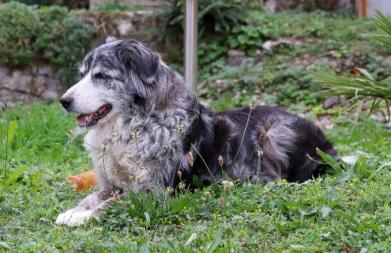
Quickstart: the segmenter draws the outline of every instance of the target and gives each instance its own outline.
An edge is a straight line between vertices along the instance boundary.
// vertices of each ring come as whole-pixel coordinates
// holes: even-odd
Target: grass
[[[241,186],[235,185],[225,192],[221,184],[191,192],[186,192],[170,198],[151,195],[130,195],[117,202],[113,202],[104,212],[100,221],[92,221],[84,226],[76,228],[56,226],[54,222],[58,214],[76,205],[87,193],[76,193],[66,180],[68,176],[91,168],[91,163],[82,147],[80,137],[70,141],[68,131],[75,127],[74,118],[64,113],[57,104],[35,104],[31,106],[18,106],[1,113],[0,124],[0,251],[15,252],[363,252],[391,252],[391,131],[364,115],[357,117],[344,115],[339,108],[324,111],[320,105],[321,100],[317,93],[318,87],[313,85],[312,72],[321,70],[348,73],[356,67],[366,68],[378,79],[391,74],[385,51],[380,49],[379,44],[363,38],[358,34],[371,32],[370,22],[319,14],[304,15],[278,14],[278,18],[272,18],[265,32],[272,39],[295,36],[299,39],[312,38],[300,46],[290,45],[284,46],[264,55],[261,62],[254,64],[255,57],[248,57],[248,63],[238,67],[226,67],[223,59],[217,60],[201,69],[200,97],[212,104],[215,109],[222,110],[260,100],[269,104],[282,104],[296,111],[305,112],[312,118],[327,113],[333,116],[334,128],[326,132],[341,155],[357,154],[360,158],[355,165],[298,185],[281,181],[264,185],[246,184]]]
[[[73,191],[70,184],[65,180],[67,176],[90,168],[91,164],[81,147],[79,138],[70,142],[66,133],[74,126],[74,119],[64,114],[57,104],[39,104],[32,106],[21,106],[7,110],[2,116],[2,136],[5,137],[6,123],[16,119],[16,129],[9,149],[8,176],[23,166],[27,167],[7,184],[3,178],[0,182],[0,251],[21,252],[113,252],[149,252],[226,252],[230,251],[275,252],[322,252],[355,250],[349,252],[391,252],[391,205],[389,195],[391,188],[391,132],[379,124],[365,117],[360,117],[353,125],[350,118],[338,117],[335,128],[327,134],[336,144],[337,149],[343,154],[361,153],[359,162],[353,167],[301,184],[294,184],[281,181],[264,185],[247,184],[243,186],[236,185],[225,193],[220,185],[166,199],[154,196],[130,196],[111,205],[98,222],[91,222],[81,228],[71,228],[54,225],[54,220],[59,213],[73,206],[88,193],[78,193]]]

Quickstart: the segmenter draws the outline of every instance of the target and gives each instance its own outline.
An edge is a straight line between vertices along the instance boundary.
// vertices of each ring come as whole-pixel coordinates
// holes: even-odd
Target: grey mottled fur
[[[132,40],[109,40],[111,41],[91,51],[85,58],[80,68],[81,81],[66,92],[63,97],[72,99],[72,105],[66,110],[80,114],[91,113],[105,103],[110,103],[113,107],[111,113],[88,130],[84,146],[89,153],[97,172],[100,190],[90,195],[76,207],[60,215],[55,223],[73,226],[82,224],[91,217],[97,217],[100,209],[113,197],[108,192],[120,191],[125,192],[130,189],[134,191],[164,191],[166,186],[169,185],[178,169],[189,167],[187,155],[182,146],[184,135],[195,118],[199,116],[193,109],[198,103],[194,94],[186,89],[182,77],[166,65],[158,55],[139,42]],[[292,147],[295,134],[290,128],[291,120],[281,117],[265,124],[260,130],[263,134],[257,142],[264,153],[263,167],[277,167],[276,175],[269,175],[270,170],[263,170],[261,174],[266,179],[279,177],[287,167],[287,154]],[[254,174],[255,167],[244,167],[243,162],[249,150],[243,149],[235,161],[227,161],[233,163],[228,172],[233,179],[256,179],[261,176]],[[233,125],[232,135],[242,135],[243,133],[235,130]],[[207,115],[203,115],[205,122],[212,121]]]

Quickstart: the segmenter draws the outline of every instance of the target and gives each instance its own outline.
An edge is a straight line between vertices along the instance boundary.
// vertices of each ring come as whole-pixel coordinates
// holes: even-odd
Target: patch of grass
[[[75,126],[73,117],[65,115],[57,104],[39,104],[32,106],[16,107],[3,112],[1,124],[4,133],[5,121],[16,119],[17,125],[9,157],[9,175],[21,166],[27,166],[15,179],[14,187],[4,187],[4,179],[0,179],[0,224],[0,250],[23,252],[81,251],[86,252],[132,252],[148,250],[154,252],[226,252],[230,251],[271,252],[326,252],[350,249],[358,252],[365,249],[369,252],[389,252],[391,243],[391,205],[389,195],[391,183],[391,145],[391,132],[379,124],[365,117],[360,118],[352,125],[351,119],[343,117],[337,119],[335,129],[327,133],[341,154],[358,153],[361,157],[356,165],[339,172],[300,184],[296,184],[280,181],[266,185],[246,184],[242,186],[236,185],[225,193],[221,185],[184,193],[168,199],[152,195],[131,195],[111,204],[99,222],[91,222],[80,228],[70,228],[54,225],[54,220],[59,213],[73,206],[88,193],[75,193],[65,179],[68,175],[88,169],[91,165],[78,139],[68,145],[67,131]]]

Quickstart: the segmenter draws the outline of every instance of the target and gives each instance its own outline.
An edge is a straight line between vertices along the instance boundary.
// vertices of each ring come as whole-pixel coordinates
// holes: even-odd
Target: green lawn
[[[0,251],[23,252],[236,252],[391,252],[391,130],[372,120],[364,113],[358,117],[343,113],[345,106],[325,111],[321,105],[323,99],[318,92],[321,88],[313,82],[312,73],[319,70],[349,74],[357,67],[367,68],[377,79],[391,75],[389,51],[364,35],[375,31],[368,21],[320,13],[315,14],[293,14],[260,15],[254,27],[240,27],[246,36],[242,45],[247,52],[244,65],[235,67],[227,67],[222,57],[200,65],[199,96],[218,110],[248,104],[253,101],[284,105],[292,111],[304,112],[310,120],[324,114],[331,114],[335,128],[326,132],[341,155],[356,154],[360,156],[357,164],[302,184],[296,184],[280,181],[263,185],[237,185],[225,192],[221,183],[192,193],[183,193],[171,198],[148,195],[130,196],[112,204],[104,213],[100,221],[93,221],[82,227],[70,228],[53,224],[57,215],[74,206],[87,194],[75,192],[66,178],[70,175],[90,169],[92,165],[81,145],[81,136],[71,141],[67,132],[75,127],[74,117],[64,113],[58,104],[35,104],[31,106],[16,106],[0,114]],[[298,44],[288,44],[260,55],[252,55],[267,39],[275,40],[281,37],[295,39]],[[216,55],[211,53],[223,51],[225,56],[228,49],[213,43],[200,43],[200,48],[206,51],[201,56]],[[235,42],[237,35],[233,34],[226,40]],[[261,39],[253,45],[248,43]]]
[[[2,135],[1,158],[7,165],[7,179],[2,178],[0,182],[0,251],[21,252],[76,252],[128,252],[139,251],[188,252],[197,251],[235,252],[244,251],[267,252],[391,252],[391,246],[391,144],[391,131],[363,116],[356,120],[337,116],[334,130],[328,132],[328,136],[335,142],[337,150],[344,154],[361,153],[361,158],[356,166],[301,184],[295,184],[282,181],[265,185],[235,185],[228,193],[222,190],[221,184],[191,193],[184,193],[169,199],[150,196],[130,197],[113,204],[105,213],[99,222],[91,222],[83,227],[71,228],[55,225],[54,220],[59,213],[74,206],[86,193],[76,193],[66,180],[67,176],[90,168],[91,164],[81,146],[81,138],[71,141],[67,137],[68,130],[74,127],[74,119],[63,112],[57,104],[37,104],[33,106],[19,106],[3,112],[1,119]],[[15,129],[13,139],[10,143],[7,162],[5,155],[7,121],[10,129]],[[144,204],[136,204],[139,199]]]

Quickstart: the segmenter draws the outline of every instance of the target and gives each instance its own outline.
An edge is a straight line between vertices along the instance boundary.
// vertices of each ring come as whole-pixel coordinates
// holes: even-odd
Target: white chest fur
[[[163,186],[163,181],[171,176],[176,170],[175,165],[181,160],[182,152],[182,136],[188,125],[189,120],[185,111],[171,111],[170,113],[161,114],[159,118],[139,119],[133,118],[126,124],[123,119],[118,118],[110,123],[90,130],[85,137],[84,146],[89,153],[95,167],[97,169],[98,181],[101,187],[106,188],[118,188],[125,191],[131,189],[135,191],[144,190],[151,190],[157,187]]]

